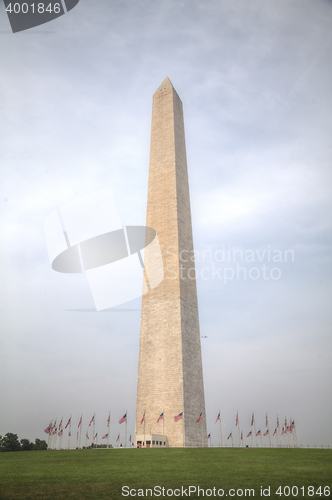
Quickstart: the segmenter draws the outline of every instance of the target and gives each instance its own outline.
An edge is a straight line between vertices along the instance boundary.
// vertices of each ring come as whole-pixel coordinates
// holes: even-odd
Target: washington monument
[[[156,230],[162,254],[164,270],[164,278],[161,284],[143,296],[142,302],[136,420],[135,446],[207,446],[207,434],[197,298],[190,202],[186,155],[182,103],[168,76],[153,96],[152,120],[146,225]],[[146,252],[144,264],[151,263],[153,256]],[[178,422],[173,418],[178,416]]]

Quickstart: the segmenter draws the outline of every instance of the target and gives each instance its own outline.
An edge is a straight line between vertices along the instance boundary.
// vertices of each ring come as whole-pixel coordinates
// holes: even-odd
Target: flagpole
[[[144,411],[144,440],[143,447],[146,447],[145,436],[145,409]]]
[[[53,433],[54,425],[52,422],[52,425],[50,433],[50,443],[49,445],[50,449],[53,449]]]
[[[185,428],[184,421],[185,417],[184,414],[184,410],[183,412],[183,447],[185,447]]]
[[[70,417],[69,429],[68,434],[68,444],[67,449],[69,450],[70,445],[71,429],[71,424],[72,414]]]
[[[202,443],[202,448],[203,446],[203,418],[202,416],[201,423],[201,429]]]
[[[51,429],[49,435],[49,439],[48,443],[49,445],[49,449],[52,449],[52,437],[53,433],[52,435],[53,431],[53,421],[51,421]]]
[[[271,447],[271,440],[269,428],[268,417],[267,419],[267,425],[269,440],[269,447]],[[267,412],[266,415],[267,417]]]
[[[81,423],[79,433],[79,450],[81,447],[81,441],[82,425],[82,413],[81,415]]]
[[[107,444],[107,449],[109,449],[109,445],[110,431],[110,416],[111,412],[109,410],[108,425],[108,429]]]
[[[57,447],[57,438],[58,428],[56,428],[56,430],[54,440],[54,449],[58,448]]]
[[[221,443],[220,445],[222,449],[222,434],[221,421],[221,417],[220,408],[219,410],[219,415],[220,419],[219,417],[220,427],[220,439]]]
[[[62,422],[60,432],[61,432],[60,437],[59,445],[59,449],[62,449],[63,433],[63,417],[62,415],[61,424]],[[62,429],[62,433],[61,431]]]
[[[56,428],[56,423],[57,419],[56,417],[52,431],[52,449],[55,449],[55,439],[54,435],[55,436],[54,432]]]
[[[163,408],[163,446],[165,441],[164,437],[165,435],[164,429],[165,421],[165,413]]]
[[[256,429],[255,422],[254,411],[253,414],[254,425],[255,441],[255,446],[257,449],[257,442]]]
[[[281,438],[280,431],[280,427],[278,415],[277,413],[277,434],[278,446],[281,447],[282,447]]]
[[[94,411],[93,420],[93,442],[95,438],[95,413]]]
[[[126,449],[127,437],[127,422],[128,418],[127,409],[126,411],[126,415],[125,430],[125,447]]]
[[[293,440],[294,449],[296,447],[295,444],[295,438],[292,425],[292,417],[290,417],[290,427]]]
[[[51,430],[53,425],[52,420],[49,425],[48,439],[47,448],[49,451],[50,447],[50,442]]]
[[[285,427],[287,438],[288,447],[290,447],[290,442],[289,435],[287,431],[287,425],[286,414],[285,416]]]
[[[295,425],[295,420],[294,422],[294,428],[293,428],[295,432],[295,435],[296,447],[298,447],[297,435]]]
[[[239,423],[238,410],[237,411],[237,424],[238,428],[239,442],[239,447],[241,447],[240,436],[240,427]]]
[[[50,439],[52,432],[53,425],[53,421],[51,421],[49,425],[48,441],[47,448],[49,451],[50,447]]]

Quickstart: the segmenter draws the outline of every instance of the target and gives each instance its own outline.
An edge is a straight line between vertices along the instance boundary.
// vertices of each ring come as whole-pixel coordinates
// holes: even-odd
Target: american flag
[[[106,439],[108,437],[108,433],[106,433],[103,437],[102,435],[102,439]]]
[[[140,425],[142,425],[145,419],[145,413],[144,413],[140,423]]]
[[[57,431],[57,427],[55,427],[53,431],[53,435],[56,435]]]
[[[90,439],[88,434],[88,430],[86,433],[86,438],[89,439]]]
[[[93,441],[97,438],[97,434],[99,433],[96,433],[93,439]]]
[[[282,430],[281,434],[283,435],[285,432],[284,426],[283,428],[282,426]]]
[[[241,430],[241,441],[243,441],[243,432]]]
[[[82,416],[81,416],[78,424],[78,429],[82,423]]]
[[[287,426],[287,421],[285,416],[285,429]]]
[[[62,436],[63,434],[63,429],[60,429],[58,433],[58,436]]]
[[[211,434],[208,434],[207,439],[210,439],[211,438]]]
[[[119,419],[119,424],[121,424],[127,421],[126,412],[120,420]]]
[[[201,420],[203,419],[202,414],[203,413],[201,413],[195,423],[197,423]]]
[[[266,412],[266,427],[268,427],[268,417]]]
[[[254,422],[254,413],[252,413],[251,426],[253,426]]]
[[[277,432],[277,429],[276,427],[273,433],[273,437]]]
[[[120,434],[119,433],[116,439],[116,442],[118,442],[120,438]]]
[[[131,436],[130,434],[129,441],[131,444]]]
[[[71,419],[70,417],[65,427],[65,430],[67,428],[71,421]]]
[[[91,423],[95,422],[94,421],[94,414],[92,418],[90,421],[89,426],[91,426]]]
[[[262,435],[265,436],[269,434],[269,430],[265,430],[267,431]]]
[[[68,432],[68,436],[71,437],[71,432]]]
[[[230,439],[232,436],[232,431],[227,438],[228,439]]]
[[[247,436],[248,437],[250,437],[252,435],[252,431],[250,431]]]
[[[165,419],[164,418],[164,413],[162,412],[159,417],[157,421],[157,423],[161,420]]]
[[[237,411],[236,420],[236,427],[238,424],[238,413]]]
[[[60,431],[62,424],[62,418],[59,424],[59,427],[58,427]]]
[[[277,415],[277,428],[279,428],[279,420]]]
[[[261,430],[260,430],[256,433],[256,437],[257,436],[261,435]]]
[[[109,414],[107,421],[107,428],[109,426],[110,422],[110,416]]]
[[[219,411],[216,421],[215,420],[215,424],[218,420],[221,420],[220,413]]]
[[[182,419],[183,419],[183,412],[180,413],[176,416],[174,417],[174,421],[177,422]]]
[[[52,429],[52,423],[50,423],[48,427],[45,429],[44,430],[44,431],[46,434],[50,434]]]

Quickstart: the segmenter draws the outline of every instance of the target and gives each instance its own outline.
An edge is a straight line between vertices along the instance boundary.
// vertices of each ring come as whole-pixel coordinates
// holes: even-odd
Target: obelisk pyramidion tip
[[[160,86],[159,87],[156,92],[156,93],[161,91],[166,90],[170,88],[174,88],[168,76],[167,76]]]

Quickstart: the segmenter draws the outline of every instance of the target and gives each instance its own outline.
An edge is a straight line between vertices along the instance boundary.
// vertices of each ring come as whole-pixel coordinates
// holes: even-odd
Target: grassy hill
[[[91,499],[97,500],[140,497],[138,498],[201,498],[209,496],[213,498],[227,497],[242,498],[268,496],[270,486],[270,498],[284,499],[289,498],[329,498],[330,494],[326,486],[331,488],[332,470],[332,450],[227,448],[204,448],[200,449],[96,449],[60,451],[37,451],[0,453],[0,499],[29,499],[33,500],[56,499],[74,500]],[[202,488],[198,497],[197,487]]]

